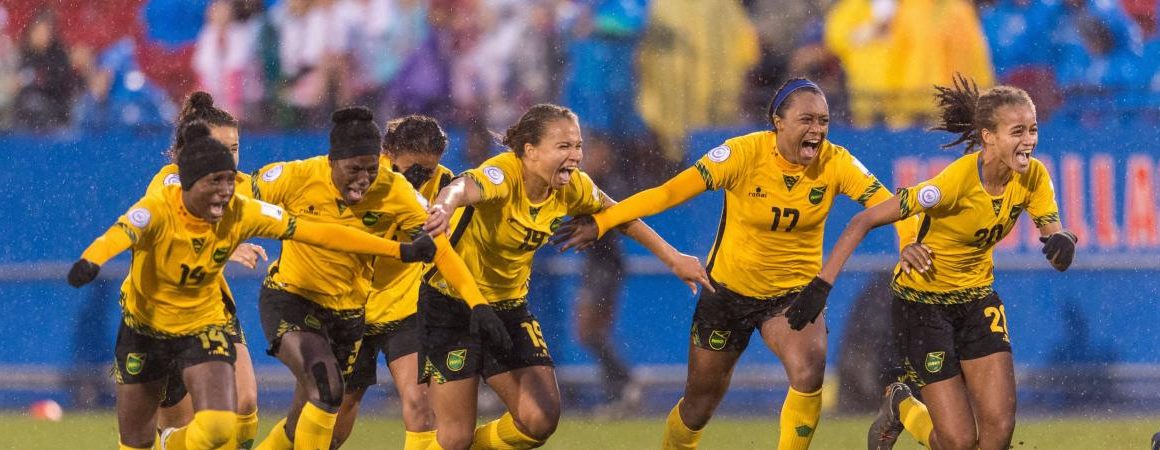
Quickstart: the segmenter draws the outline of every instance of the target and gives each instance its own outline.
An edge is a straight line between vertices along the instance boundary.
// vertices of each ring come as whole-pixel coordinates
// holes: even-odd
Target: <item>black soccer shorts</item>
[[[162,379],[174,372],[180,372],[186,368],[206,362],[221,361],[233,364],[236,358],[234,343],[227,337],[226,324],[208,326],[200,330],[196,334],[185,336],[163,337],[151,332],[135,330],[122,321],[119,329],[115,348],[114,377],[117,384],[137,384],[150,382]]]
[[[1011,352],[1005,308],[997,294],[992,293],[983,299],[957,304],[930,304],[903,300],[896,297],[893,303],[893,320],[898,349],[903,357],[906,370],[919,386],[949,379],[962,373],[959,361],[979,358],[1000,352]]]
[[[420,352],[420,343],[418,325],[418,314],[412,314],[404,319],[373,327],[369,327],[357,354],[353,369],[346,386],[348,392],[369,387],[377,383],[377,363],[378,355],[382,353],[389,364],[397,359],[410,354]],[[371,328],[381,332],[371,334]]]
[[[711,280],[716,293],[703,288],[696,306],[691,331],[691,344],[697,347],[714,351],[742,352],[746,349],[754,331],[759,329],[765,321],[778,315],[783,315],[797,295],[796,291],[771,299],[761,299],[745,296],[732,291]]]
[[[263,286],[260,291],[259,300],[259,313],[263,330],[268,343],[267,353],[272,356],[276,356],[283,336],[288,332],[297,331],[319,334],[327,339],[344,378],[349,377],[358,351],[361,344],[365,325],[365,309],[336,310],[327,308],[301,296],[285,291]]]
[[[421,365],[419,383],[431,382],[442,383],[479,376],[486,378],[525,367],[554,365],[536,318],[529,312],[525,299],[511,300],[492,303],[497,315],[504,323],[513,343],[513,348],[508,352],[486,348],[479,338],[469,333],[470,310],[463,301],[445,295],[427,285],[420,287],[419,304],[421,347],[419,358]]]

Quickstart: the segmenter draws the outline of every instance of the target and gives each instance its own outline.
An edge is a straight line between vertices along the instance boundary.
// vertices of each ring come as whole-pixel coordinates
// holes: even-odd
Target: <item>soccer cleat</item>
[[[1151,449],[1154,450],[1160,450],[1160,432],[1156,432],[1152,437],[1151,440]]]
[[[903,382],[894,382],[887,386],[882,404],[877,415],[868,432],[867,442],[869,450],[891,450],[903,430],[903,425],[899,416],[899,404],[905,399],[913,396],[911,389]]]

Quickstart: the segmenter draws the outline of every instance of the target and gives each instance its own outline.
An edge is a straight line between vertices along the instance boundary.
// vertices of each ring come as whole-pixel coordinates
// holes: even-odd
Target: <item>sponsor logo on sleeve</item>
[[[260,206],[260,210],[263,215],[270,217],[277,220],[282,220],[284,212],[282,208],[276,205],[274,205],[258,200],[253,200],[258,202]]]

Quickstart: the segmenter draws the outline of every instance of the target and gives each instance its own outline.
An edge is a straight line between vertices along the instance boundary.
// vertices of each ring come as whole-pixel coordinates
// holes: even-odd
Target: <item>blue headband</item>
[[[791,81],[784,87],[778,91],[769,106],[767,114],[772,127],[773,117],[775,113],[786,99],[795,91],[802,88],[812,88],[821,93],[821,89],[814,83],[806,79],[796,79]]]

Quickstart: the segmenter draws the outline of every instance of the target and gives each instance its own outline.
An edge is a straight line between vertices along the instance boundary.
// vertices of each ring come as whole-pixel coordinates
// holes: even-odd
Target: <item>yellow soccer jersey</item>
[[[147,188],[147,194],[159,189],[164,186],[175,185],[180,186],[180,180],[177,165],[172,163],[164,166],[154,175]],[[240,171],[237,171],[236,180],[235,194],[241,195],[249,197],[253,197],[251,189],[252,185],[250,175]]]
[[[217,224],[211,224],[191,215],[183,206],[180,186],[170,185],[148,194],[135,204],[115,225],[125,231],[132,243],[133,256],[129,274],[121,287],[121,301],[126,323],[142,332],[162,337],[192,335],[207,326],[226,323],[227,317],[222,305],[219,281],[226,262],[238,244],[253,237],[284,239],[293,235],[296,221],[280,207],[238,195],[231,200],[222,219]]]
[[[708,272],[713,279],[734,292],[754,298],[773,298],[798,290],[808,284],[821,269],[824,225],[836,195],[840,192],[864,205],[874,205],[890,198],[890,192],[847,150],[828,141],[823,142],[815,162],[807,167],[790,163],[777,151],[775,131],[762,131],[730,139],[707,153],[695,165],[709,190],[725,189],[725,202],[717,236],[708,258]]]
[[[171,163],[162,167],[157,174],[153,177],[146,190],[146,195],[161,191],[166,186],[175,185],[180,186],[180,182],[177,165]],[[251,176],[238,170],[236,177],[235,186],[235,194],[252,197],[251,186]],[[224,274],[220,278],[220,284],[222,292],[226,299],[233,304],[234,300],[234,296],[225,279]]]
[[[433,264],[408,264],[392,258],[375,258],[373,264],[373,276],[368,289],[370,291],[366,307],[366,321],[368,325],[368,334],[372,334],[388,324],[402,320],[417,312],[418,291],[423,273],[430,268]],[[419,194],[426,202],[433,202],[442,187],[446,186],[452,179],[455,173],[440,164],[431,178],[420,187]],[[410,241],[409,234],[396,232],[395,239],[402,241]]]
[[[924,275],[916,271],[904,274],[896,267],[895,292],[900,298],[927,303],[963,303],[990,295],[993,279],[993,247],[1011,231],[1022,211],[1027,211],[1037,227],[1059,221],[1058,210],[1049,174],[1041,162],[1033,158],[1026,174],[1015,173],[1001,196],[992,196],[984,190],[979,174],[980,166],[979,153],[975,152],[958,159],[933,178],[898,192],[902,217],[920,214],[921,223],[918,241],[928,246],[933,254],[933,270]]]
[[[306,220],[350,226],[377,236],[384,236],[397,229],[409,234],[419,230],[426,219],[426,212],[414,190],[402,175],[391,172],[389,164],[380,164],[378,176],[358,204],[347,207],[333,184],[330,166],[326,154],[308,159],[268,164],[252,177],[253,191],[256,198],[284,207],[289,212]],[[361,277],[369,277],[370,258],[362,255],[332,251],[297,242],[284,242],[280,258],[271,265],[266,281],[267,286],[297,294],[330,309],[355,309],[365,307],[366,295],[351,295],[355,287],[354,281]]]
[[[506,152],[486,161],[478,168],[466,171],[462,175],[478,185],[482,193],[482,200],[471,207],[465,209],[452,221],[451,241],[473,275],[485,299],[491,302],[524,298],[527,293],[533,255],[548,239],[565,217],[594,213],[601,210],[603,194],[588,175],[578,170],[573,173],[570,183],[535,205],[528,199],[525,191],[521,161],[514,153]],[[461,298],[447,283],[440,273],[436,273],[429,282],[433,287],[450,296]]]

